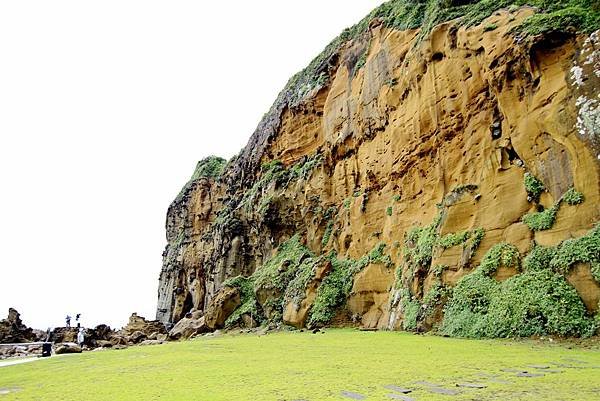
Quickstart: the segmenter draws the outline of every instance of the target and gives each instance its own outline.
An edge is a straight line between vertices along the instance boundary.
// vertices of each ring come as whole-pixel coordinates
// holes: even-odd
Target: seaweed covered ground
[[[119,350],[109,350],[54,357],[36,362],[0,368],[0,400],[301,400],[388,400],[392,399],[435,400],[600,400],[600,349],[597,339],[588,339],[580,343],[543,340],[525,340],[521,341],[456,339],[398,332],[374,332],[345,329],[332,329],[314,334],[308,331],[221,335],[202,337],[195,340]]]

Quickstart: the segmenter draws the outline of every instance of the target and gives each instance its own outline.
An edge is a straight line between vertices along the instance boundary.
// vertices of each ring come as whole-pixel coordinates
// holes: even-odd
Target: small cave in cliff
[[[194,307],[193,302],[192,296],[190,292],[187,292],[186,297],[183,304],[182,312],[182,316],[186,316],[193,308]]]

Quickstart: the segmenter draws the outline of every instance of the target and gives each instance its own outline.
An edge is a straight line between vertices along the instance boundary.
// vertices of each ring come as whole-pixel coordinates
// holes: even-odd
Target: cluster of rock
[[[24,344],[14,344],[10,346],[2,346],[0,343],[0,360],[9,358],[18,357],[24,357],[34,355],[40,355],[42,351],[42,344],[38,343],[32,344],[22,343]]]
[[[42,351],[42,342],[51,342],[54,354],[79,353],[84,349],[89,350],[107,348],[119,349],[134,345],[144,345],[159,344],[167,340],[169,336],[165,325],[158,321],[148,320],[134,313],[130,316],[128,324],[119,330],[113,330],[107,325],[101,324],[93,328],[84,329],[84,338],[83,349],[77,343],[78,327],[56,327],[49,333],[27,327],[22,323],[19,313],[14,309],[10,307],[8,317],[0,322],[0,359],[25,356],[40,355]]]
[[[18,311],[13,308],[9,308],[7,319],[0,320],[0,344],[5,343],[19,343],[41,341],[42,339],[43,332],[30,328],[23,324]]]

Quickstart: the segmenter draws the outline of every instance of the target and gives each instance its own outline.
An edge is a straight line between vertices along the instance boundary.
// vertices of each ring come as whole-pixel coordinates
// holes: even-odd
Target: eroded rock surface
[[[533,272],[536,268],[553,270],[568,294],[570,315],[577,321],[561,333],[551,327],[533,328],[549,334],[578,335],[591,328],[593,316],[598,312],[600,265],[597,222],[600,215],[600,169],[596,109],[600,85],[600,47],[597,33],[523,35],[517,30],[536,10],[529,8],[500,9],[481,22],[468,27],[456,20],[439,24],[429,31],[393,28],[374,17],[361,35],[340,42],[289,82],[240,154],[228,162],[213,157],[200,162],[193,176],[169,208],[166,222],[167,240],[159,286],[157,319],[191,335],[218,327],[246,326],[282,321],[295,326],[352,325],[373,328],[428,330],[444,326],[453,331],[458,321],[445,321],[443,306],[458,299],[451,289],[468,285],[463,277],[479,277],[493,289],[483,297],[501,296],[520,298],[513,281],[524,274],[540,279],[547,276]],[[211,310],[227,288],[239,290],[239,299],[217,303],[222,313]],[[467,305],[464,313],[485,315]],[[526,259],[535,250],[545,257]]]
[[[37,341],[38,339],[38,333],[32,329],[23,324],[18,311],[13,308],[9,308],[7,318],[0,321],[0,343],[21,343]]]

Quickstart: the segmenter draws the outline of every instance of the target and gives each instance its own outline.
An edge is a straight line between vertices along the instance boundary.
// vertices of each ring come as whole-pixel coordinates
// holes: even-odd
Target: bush
[[[462,278],[454,289],[452,298],[446,307],[441,331],[445,334],[453,336],[478,338],[485,337],[524,337],[536,335],[589,336],[595,329],[593,320],[586,316],[586,309],[574,288],[569,285],[563,277],[548,270],[532,270],[514,276],[502,283],[476,272]]]
[[[557,204],[552,207],[541,212],[535,212],[527,214],[522,217],[522,222],[526,224],[532,231],[540,231],[547,230],[553,227],[559,208],[559,204]]]
[[[594,332],[594,322],[586,316],[586,309],[575,289],[568,284],[564,277],[548,270],[539,270],[526,272],[512,277],[503,283],[500,290],[492,300],[488,312],[486,328],[486,337],[525,337],[536,335],[589,336]]]
[[[571,188],[562,196],[562,200],[564,200],[567,204],[572,205],[577,205],[583,203],[584,199],[584,198],[583,194],[577,191],[573,188]]]
[[[541,194],[545,189],[545,188],[542,182],[530,173],[525,173],[524,178],[524,186],[527,193],[532,200],[537,202]]]
[[[511,267],[515,267],[518,269],[520,266],[520,257],[518,249],[513,245],[506,243],[501,243],[492,247],[484,256],[478,269],[483,274],[489,276],[494,274],[500,266]]]
[[[576,263],[596,263],[600,262],[600,225],[596,225],[588,234],[579,238],[566,240],[559,244],[553,257],[550,263],[550,267],[556,271],[564,273],[568,272],[572,265]]]
[[[470,231],[464,231],[457,233],[450,233],[440,238],[437,243],[439,246],[445,249],[464,243],[469,239],[470,235]]]
[[[452,297],[444,309],[444,316],[441,329],[442,333],[452,336],[477,338],[486,336],[486,324],[485,317],[492,301],[499,289],[499,285],[497,281],[481,273],[481,271],[477,271],[460,279],[454,288],[452,293]]]

